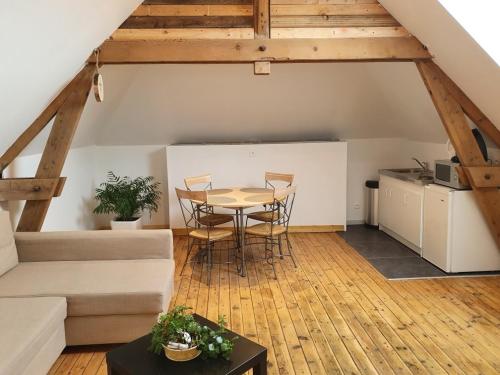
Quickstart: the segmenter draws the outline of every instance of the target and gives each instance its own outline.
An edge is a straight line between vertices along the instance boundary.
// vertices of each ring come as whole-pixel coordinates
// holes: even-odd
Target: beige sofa
[[[78,345],[128,342],[148,332],[156,319],[158,313],[167,309],[173,289],[174,268],[172,234],[170,230],[56,232],[28,233],[12,233],[7,212],[0,212],[0,315],[3,309],[23,309],[10,302],[17,298],[22,299],[29,308],[29,314],[36,319],[39,314],[36,301],[42,297],[62,297],[67,305],[65,323],[65,341],[67,345]],[[0,345],[4,344],[1,337]]]

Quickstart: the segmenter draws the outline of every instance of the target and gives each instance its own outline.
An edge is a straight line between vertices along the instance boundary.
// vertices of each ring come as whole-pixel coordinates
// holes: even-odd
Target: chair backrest
[[[270,172],[266,171],[265,174],[265,181],[266,187],[269,187],[276,188],[275,183],[276,182],[283,182],[287,184],[286,186],[291,186],[293,182],[294,178],[294,174],[289,174]]]
[[[279,224],[284,225],[288,227],[293,207],[296,191],[296,186],[287,186],[289,187],[275,189],[274,194],[274,204],[278,207],[279,213]]]
[[[207,212],[208,210],[207,201],[208,195],[206,190],[200,191],[183,190],[176,188],[176,194],[178,198],[186,228],[196,228],[200,226],[199,219],[199,212],[202,211]]]
[[[206,174],[206,175],[190,177],[186,177],[184,180],[185,185],[187,189],[188,190],[192,190],[190,189],[194,186],[203,184],[204,186],[202,190],[212,189],[212,178],[211,174]]]

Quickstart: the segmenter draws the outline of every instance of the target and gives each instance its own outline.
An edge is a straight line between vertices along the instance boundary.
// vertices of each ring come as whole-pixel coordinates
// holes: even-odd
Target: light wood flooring
[[[297,260],[298,267],[294,268],[291,259],[278,260],[276,265],[277,281],[273,276],[271,266],[261,261],[248,263],[248,277],[243,278],[237,275],[233,263],[213,266],[211,287],[206,284],[206,269],[201,270],[199,265],[187,265],[181,277],[180,272],[186,256],[186,237],[175,237],[176,271],[175,294],[172,304],[186,304],[202,315],[215,321],[220,313],[226,316],[231,329],[251,339],[256,340],[268,348],[268,370],[270,374],[405,374],[416,373],[445,374],[500,374],[500,277],[451,278],[408,281],[386,281],[376,270],[335,234],[292,234],[291,238]],[[104,355],[109,347],[67,348],[51,369],[52,374],[106,374]],[[227,251],[222,251],[219,256],[224,261],[227,257]],[[250,250],[256,255],[260,253],[256,246]]]

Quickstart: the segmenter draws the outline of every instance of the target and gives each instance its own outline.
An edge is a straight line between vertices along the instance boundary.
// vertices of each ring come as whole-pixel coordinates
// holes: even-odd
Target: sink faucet
[[[426,162],[422,162],[417,159],[418,158],[412,157],[412,161],[413,160],[422,168],[424,172],[428,172],[429,170],[428,163]]]

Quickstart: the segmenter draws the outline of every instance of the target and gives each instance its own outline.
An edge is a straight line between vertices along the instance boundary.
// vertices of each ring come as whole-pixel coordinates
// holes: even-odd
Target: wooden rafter
[[[430,59],[431,57],[426,48],[414,37],[382,37],[380,38],[301,39],[225,40],[173,40],[151,41],[106,41],[101,47],[99,61],[105,64],[150,63],[168,63],[239,62],[271,61],[276,62],[323,61],[408,61],[418,59]],[[95,58],[91,57],[88,62],[93,62]]]
[[[0,179],[0,201],[31,200],[46,200],[60,195],[66,179],[64,176],[60,178],[49,178],[45,179],[25,178],[16,178]]]
[[[442,70],[437,64],[433,63],[427,64],[428,68],[432,70],[435,75],[439,76],[440,80],[447,90],[460,105],[467,116],[474,122],[476,126],[488,136],[496,145],[500,147],[500,131],[488,118],[467,96]]]
[[[39,116],[35,120],[17,139],[0,158],[0,175],[7,167],[28,145],[45,127],[56,114],[58,110],[72,92],[80,85],[82,81],[86,81],[90,80],[91,75],[94,70],[92,66],[88,65],[82,69],[60,93],[56,96]]]
[[[270,12],[270,0],[254,0],[254,21],[255,37],[258,39],[266,39],[270,38],[271,23]]]
[[[95,67],[91,67],[89,76],[85,80],[81,80],[64,102],[58,111],[38,167],[35,178],[40,179],[59,179],[68,152],[91,87],[91,77]],[[17,228],[18,231],[40,231],[52,198],[42,200],[28,200],[25,205]]]
[[[443,124],[456,151],[466,175],[473,189],[476,200],[483,214],[497,244],[500,249],[500,193],[499,186],[488,185],[488,183],[500,180],[500,167],[488,167],[470,129],[464,112],[459,102],[456,100],[435,64],[431,61],[416,61],[418,69],[429,92]]]

